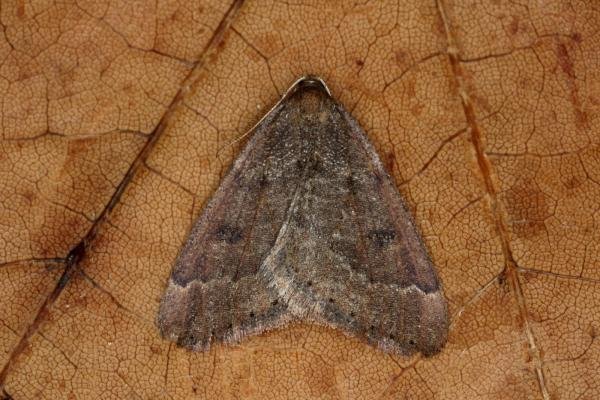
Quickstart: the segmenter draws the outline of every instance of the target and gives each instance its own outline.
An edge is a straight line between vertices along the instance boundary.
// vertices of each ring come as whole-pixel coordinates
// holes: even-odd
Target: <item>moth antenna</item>
[[[254,125],[244,133],[218,149],[216,154],[217,158],[221,152],[241,141],[250,134],[283,102],[299,90],[307,88],[315,88],[322,91],[331,97],[331,91],[323,79],[316,75],[306,75],[297,79],[281,97],[279,101]]]

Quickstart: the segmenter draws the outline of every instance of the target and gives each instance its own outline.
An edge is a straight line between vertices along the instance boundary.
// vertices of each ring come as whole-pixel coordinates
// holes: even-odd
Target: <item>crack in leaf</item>
[[[83,259],[90,244],[95,238],[102,224],[107,218],[115,207],[139,168],[147,158],[167,126],[174,112],[180,105],[187,94],[191,92],[191,88],[196,85],[201,75],[201,71],[210,53],[219,47],[243,3],[243,0],[234,0],[212,37],[203,50],[196,65],[183,81],[179,90],[154,130],[149,136],[146,143],[131,165],[103,210],[82,239],[70,252],[66,259],[64,270],[54,289],[41,305],[19,342],[13,349],[7,361],[0,371],[0,387],[4,387],[5,382],[11,367],[19,356],[23,353],[31,336],[36,333],[39,327],[45,320],[50,308],[66,286],[79,269],[79,263]]]
[[[500,210],[501,207],[497,198],[497,191],[492,178],[493,173],[492,166],[485,152],[482,135],[480,131],[466,83],[464,81],[464,73],[460,64],[460,57],[458,47],[442,0],[436,0],[438,12],[442,21],[447,42],[447,54],[458,89],[466,120],[470,126],[471,138],[477,157],[479,167],[491,205],[496,227],[502,246],[505,262],[505,271],[514,293],[518,305],[519,313],[524,325],[524,329],[529,345],[529,350],[535,365],[536,376],[541,394],[544,400],[550,400],[543,367],[543,360],[530,325],[526,304],[518,274],[516,264],[513,257],[505,221]]]

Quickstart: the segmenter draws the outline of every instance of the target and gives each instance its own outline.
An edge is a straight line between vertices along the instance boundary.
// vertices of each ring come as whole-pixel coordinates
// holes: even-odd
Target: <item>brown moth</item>
[[[418,351],[428,356],[439,352],[446,341],[448,328],[447,307],[435,269],[406,205],[358,123],[331,95],[325,83],[318,77],[305,77],[298,80],[255,128],[252,136],[195,224],[175,264],[158,313],[157,324],[164,337],[192,350],[207,350],[212,342],[237,342],[246,336],[272,329],[292,320],[305,320],[327,325],[364,339],[385,351],[408,355]]]

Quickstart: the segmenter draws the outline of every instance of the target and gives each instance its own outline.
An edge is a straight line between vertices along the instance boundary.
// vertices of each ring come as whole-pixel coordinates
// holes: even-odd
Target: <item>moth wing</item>
[[[289,200],[293,194],[299,177],[279,168],[276,157],[284,151],[282,136],[285,132],[274,128],[279,113],[276,108],[257,128],[246,146],[195,224],[174,265],[168,285],[160,305],[157,322],[162,335],[189,349],[207,349],[212,341],[234,342],[249,334],[258,333],[282,324],[289,318],[286,304],[280,301],[277,293],[269,289],[257,272],[261,263],[272,247],[286,216]]]
[[[448,318],[446,303],[436,271],[416,225],[403,199],[391,178],[385,170],[376,152],[355,120],[340,105],[340,111],[347,122],[352,145],[356,151],[349,151],[353,159],[364,160],[365,166],[355,162],[350,169],[353,177],[349,182],[349,194],[352,204],[363,204],[362,217],[355,219],[354,242],[365,251],[363,275],[360,279],[349,279],[357,286],[355,291],[366,290],[364,298],[370,299],[357,321],[356,327],[372,342],[385,349],[407,354],[419,351],[425,355],[431,355],[439,352],[447,340]]]
[[[413,220],[392,180],[385,171],[375,151],[354,119],[338,104],[325,93],[313,93],[298,94],[299,109],[311,110],[315,117],[303,116],[310,121],[318,120],[320,125],[313,128],[311,155],[304,168],[302,181],[290,209],[279,243],[261,268],[261,272],[288,305],[290,311],[299,318],[315,320],[364,338],[385,350],[408,354],[418,351],[428,355],[437,353],[446,341],[448,322],[446,305],[435,270]],[[315,107],[315,95],[319,98]]]

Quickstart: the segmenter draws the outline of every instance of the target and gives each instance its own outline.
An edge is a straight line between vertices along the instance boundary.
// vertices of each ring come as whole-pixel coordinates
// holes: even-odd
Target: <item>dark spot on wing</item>
[[[313,174],[322,173],[324,172],[324,170],[321,159],[319,158],[314,158],[311,162],[310,167],[311,171]]]
[[[350,194],[355,195],[357,194],[357,186],[355,178],[353,174],[350,174],[346,179],[346,183],[348,187],[348,190]]]
[[[214,233],[214,237],[218,240],[224,241],[230,244],[234,244],[240,241],[242,237],[242,233],[240,228],[238,227],[227,224],[223,224],[218,227]]]
[[[269,181],[266,175],[264,174],[262,174],[259,180],[258,185],[259,183],[259,188],[264,188],[269,185]]]
[[[388,245],[396,238],[396,234],[395,230],[391,229],[378,229],[369,231],[368,236],[371,241],[378,247],[383,247]]]

